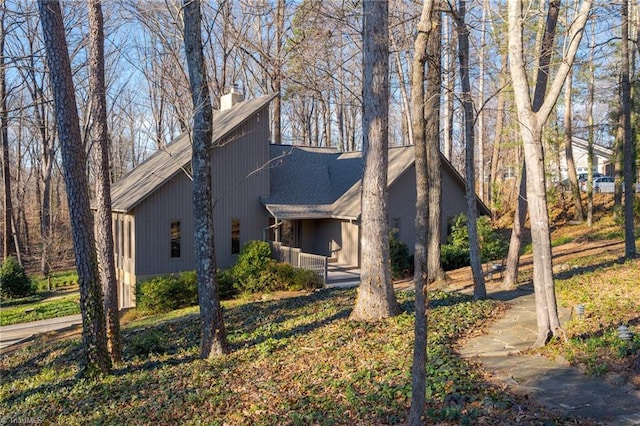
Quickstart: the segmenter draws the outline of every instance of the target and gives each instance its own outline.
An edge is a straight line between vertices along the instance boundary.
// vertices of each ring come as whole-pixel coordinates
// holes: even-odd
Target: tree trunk
[[[69,58],[61,9],[58,1],[46,0],[39,0],[38,4],[46,51],[50,78],[53,90],[55,111],[63,165],[64,178],[67,189],[67,197],[80,290],[80,302],[83,324],[82,336],[84,351],[84,357],[81,374],[88,375],[108,372],[111,366],[107,346],[102,291],[100,286],[93,228],[93,219],[91,214],[87,179],[85,171],[86,159],[81,136]]]
[[[520,253],[525,227],[524,227],[527,209],[526,192],[526,169],[523,165],[520,175],[520,180],[516,207],[506,262],[503,283],[503,287],[507,289],[513,288],[517,284],[517,280],[519,265]]]
[[[442,187],[440,141],[440,112],[442,89],[441,39],[442,35],[442,12],[434,10],[431,15],[432,27],[427,46],[427,80],[425,110],[424,114],[426,146],[428,182],[429,214],[427,267],[429,283],[446,279],[441,263],[441,230],[442,204],[441,191]],[[435,0],[432,9],[440,9],[439,2]]]
[[[443,21],[443,29],[446,40],[445,46],[446,46],[444,58],[445,63],[444,82],[444,98],[443,113],[444,117],[443,126],[443,132],[444,146],[443,151],[446,158],[453,163],[453,139],[455,96],[455,78],[456,74],[455,67],[455,52],[456,39],[453,34],[453,29],[450,21],[454,17],[446,17]]]
[[[3,228],[3,254],[5,260],[8,257],[16,254],[12,224],[13,210],[11,190],[11,182],[8,133],[8,126],[6,82],[5,57],[5,13],[3,8],[0,19],[0,137],[2,140],[2,168],[4,196],[4,200],[3,211],[4,215]]]
[[[629,31],[629,4],[627,0],[623,0],[621,11],[621,38],[621,49],[622,61],[621,66],[622,70],[621,77],[621,94],[623,123],[623,140],[624,160],[623,164],[624,174],[624,219],[625,241],[625,258],[630,259],[635,258],[637,252],[636,250],[634,220],[634,203],[635,197],[634,184],[635,180],[634,165],[636,159],[636,155],[631,124],[631,101],[630,66]]]
[[[504,88],[507,84],[508,60],[507,50],[505,47],[501,55],[501,63],[500,84],[499,82],[500,91],[497,98],[496,117],[495,131],[492,150],[491,165],[489,181],[489,198],[493,218],[496,219],[497,213],[496,196],[498,192],[497,186],[498,176],[499,158],[501,149],[502,133],[504,128],[505,100],[505,92]]]
[[[533,101],[529,92],[528,76],[526,72],[523,37],[524,18],[522,0],[513,0],[508,3],[509,41],[510,67],[523,144],[527,179],[527,195],[533,247],[533,279],[536,302],[536,310],[538,326],[538,335],[535,346],[546,345],[551,335],[561,332],[556,305],[549,223],[547,206],[542,137],[542,130],[557,100],[578,48],[591,5],[591,0],[585,0],[576,15],[567,38],[569,43],[549,90],[546,96],[550,61],[553,50],[555,31],[559,10],[559,3],[552,0],[549,5],[545,30],[538,61],[535,91]]]
[[[569,187],[573,198],[575,210],[574,220],[580,222],[584,221],[585,217],[581,200],[580,189],[578,185],[578,180],[573,156],[572,141],[573,134],[572,127],[572,72],[570,72],[565,83],[565,111],[564,116],[565,138],[565,154],[567,166],[568,178]]]
[[[201,358],[210,358],[228,353],[229,349],[219,296],[218,284],[216,274],[216,264],[214,242],[211,154],[213,112],[209,92],[201,38],[201,16],[199,0],[184,0],[183,6],[184,20],[184,43],[194,110],[192,159],[193,177],[193,206],[195,237],[195,249],[201,329]]]
[[[388,120],[388,98],[389,94],[388,71],[388,2],[373,0],[364,0],[364,35],[363,52],[364,56],[363,149],[364,171],[362,183],[361,222],[361,279],[354,308],[351,315],[352,319],[373,321],[396,315],[400,312],[395,296],[390,274],[389,229],[387,219]]]
[[[104,306],[106,322],[107,344],[112,362],[119,362],[122,358],[117,288],[114,253],[111,205],[109,143],[107,121],[106,89],[104,71],[104,23],[101,5],[101,0],[89,0],[89,41],[90,45],[89,66],[89,73],[92,115],[93,121],[92,130],[95,161],[97,165],[95,190],[96,202],[96,246],[100,277],[104,298]]]
[[[414,253],[415,316],[414,343],[412,366],[412,396],[409,417],[409,425],[421,425],[426,398],[426,337],[427,329],[426,296],[428,281],[428,268],[427,264],[429,257],[427,245],[430,225],[427,221],[430,213],[429,202],[430,191],[428,174],[427,145],[426,128],[424,74],[428,53],[429,40],[433,33],[433,1],[426,0],[423,4],[420,20],[417,27],[418,31],[414,45],[414,54],[412,65],[411,90],[412,94],[410,111],[411,117],[412,134],[414,139],[416,184],[416,210],[415,229],[416,235]]]
[[[474,109],[469,76],[469,31],[465,21],[466,7],[466,0],[459,0],[458,15],[458,41],[460,72],[460,77],[464,115],[465,154],[465,161],[467,213],[467,221],[471,266],[474,284],[474,300],[486,299],[486,291],[483,274],[477,228],[477,205],[475,187],[475,139],[474,126],[475,122]]]

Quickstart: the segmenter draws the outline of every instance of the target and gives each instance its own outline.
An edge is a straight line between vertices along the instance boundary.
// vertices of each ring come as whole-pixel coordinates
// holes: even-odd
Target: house
[[[269,145],[269,103],[276,96],[272,94],[245,101],[233,91],[221,99],[222,110],[214,112],[214,135],[212,162],[214,210],[215,248],[219,268],[228,268],[234,264],[242,245],[251,240],[269,239],[286,243],[305,252],[327,256],[342,264],[359,265],[360,178],[362,171],[362,156],[360,152],[341,153],[337,149],[279,145]],[[190,177],[191,144],[189,134],[184,134],[139,165],[112,186],[113,226],[120,307],[135,305],[135,284],[147,277],[195,269],[192,206],[192,183]],[[389,148],[389,222],[393,232],[412,249],[414,243],[415,197],[415,171],[412,146]],[[443,221],[441,236],[444,242],[448,220],[466,210],[464,181],[451,164],[442,158],[443,191]],[[481,213],[489,213],[484,205],[478,202]]]
[[[597,144],[593,144],[593,171],[608,176],[613,176],[614,172],[613,153],[613,149]],[[588,141],[574,136],[572,139],[572,148],[574,161],[577,174],[584,174],[588,172]],[[564,154],[564,148],[561,151],[560,165],[561,179],[567,179],[568,177],[566,158]]]

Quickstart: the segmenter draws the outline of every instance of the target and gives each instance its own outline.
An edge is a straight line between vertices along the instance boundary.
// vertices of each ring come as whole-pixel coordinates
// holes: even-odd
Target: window
[[[133,244],[132,237],[132,229],[131,222],[129,221],[125,223],[127,223],[127,258],[132,258],[132,242]]]
[[[391,223],[390,230],[391,234],[397,239],[399,238],[400,234],[400,218],[398,217],[394,217],[396,218],[393,218]]]
[[[180,221],[173,221],[170,225],[170,250],[171,258],[179,258],[181,255],[180,227]]]
[[[240,250],[240,219],[231,219],[231,254],[239,254]]]

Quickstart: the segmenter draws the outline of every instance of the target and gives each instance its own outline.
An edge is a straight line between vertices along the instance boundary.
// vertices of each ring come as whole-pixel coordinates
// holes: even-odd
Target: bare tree
[[[564,119],[565,141],[565,154],[567,165],[569,187],[573,198],[575,210],[574,220],[581,222],[584,221],[585,217],[581,198],[580,189],[578,186],[578,179],[574,162],[572,141],[573,137],[572,116],[572,73],[570,69],[565,86],[565,104]]]
[[[637,252],[635,241],[634,216],[634,202],[635,198],[634,183],[635,179],[634,172],[634,164],[636,160],[636,156],[631,123],[631,102],[630,65],[629,32],[629,1],[623,0],[621,10],[621,54],[622,58],[621,67],[621,102],[622,110],[623,142],[624,160],[623,164],[624,174],[624,219],[625,241],[625,258],[630,259],[635,257]]]
[[[388,6],[387,1],[365,0],[363,17],[364,25],[364,67],[363,142],[364,172],[362,182],[361,221],[361,280],[351,318],[357,320],[377,320],[398,314],[400,310],[396,300],[390,275],[389,229],[387,219],[387,178],[388,156],[388,100],[389,94],[388,71]]]
[[[38,4],[46,51],[51,83],[53,90],[57,125],[60,143],[74,245],[76,264],[79,279],[80,301],[83,324],[82,334],[84,351],[82,374],[90,375],[98,373],[107,373],[111,366],[107,346],[102,292],[97,262],[92,217],[90,207],[87,178],[85,172],[86,158],[81,136],[70,63],[60,5],[58,1],[48,0],[39,0]]]
[[[101,0],[89,0],[89,42],[90,46],[89,65],[89,73],[91,96],[91,104],[93,122],[92,129],[95,160],[97,164],[95,192],[96,198],[96,240],[98,264],[104,299],[104,307],[106,318],[107,346],[113,362],[119,362],[122,357],[118,303],[113,240],[110,186],[109,140],[107,122],[106,88],[104,72],[104,22],[101,4]]]
[[[229,352],[225,328],[219,296],[218,284],[216,274],[216,264],[214,244],[212,180],[211,169],[213,112],[208,87],[201,37],[201,13],[199,0],[184,0],[183,6],[184,22],[184,39],[194,111],[193,126],[192,168],[193,172],[193,207],[195,236],[196,268],[200,309],[201,335],[201,358],[209,358]]]
[[[424,409],[426,397],[426,338],[427,328],[426,295],[428,280],[428,271],[429,195],[430,191],[428,175],[427,148],[425,106],[426,102],[424,82],[425,68],[427,60],[429,39],[435,29],[432,19],[434,5],[432,0],[424,0],[420,20],[417,26],[417,33],[414,45],[411,86],[412,90],[411,105],[412,125],[415,153],[416,187],[416,210],[415,229],[416,233],[414,255],[415,315],[415,325],[412,370],[412,395],[409,421],[411,425],[422,425],[422,416]]]
[[[3,253],[4,259],[17,253],[14,241],[13,224],[13,210],[11,186],[11,162],[9,157],[8,124],[7,99],[6,67],[5,52],[5,20],[6,12],[4,0],[0,5],[0,112],[0,137],[2,141],[2,165],[3,187],[4,191],[3,198],[4,203],[3,208],[4,217],[3,224]]]
[[[482,261],[480,255],[480,250],[477,227],[477,205],[475,189],[475,134],[474,130],[475,122],[474,107],[469,74],[470,70],[469,61],[469,30],[465,21],[466,9],[466,0],[460,0],[458,8],[458,45],[460,72],[460,77],[464,115],[465,163],[465,167],[467,210],[467,223],[469,239],[470,260],[474,284],[474,300],[486,299],[486,291],[482,269]]]
[[[591,6],[591,0],[584,0],[569,28],[567,50],[545,97],[550,62],[559,10],[559,2],[554,0],[550,2],[544,36],[539,54],[535,92],[532,100],[529,88],[529,81],[526,69],[523,36],[523,29],[525,19],[522,0],[513,0],[508,2],[509,42],[510,67],[524,150],[527,179],[527,199],[531,224],[534,264],[533,282],[535,291],[538,328],[537,346],[545,345],[551,336],[560,332],[553,276],[549,221],[547,206],[542,130],[557,100],[565,79],[573,62]]]

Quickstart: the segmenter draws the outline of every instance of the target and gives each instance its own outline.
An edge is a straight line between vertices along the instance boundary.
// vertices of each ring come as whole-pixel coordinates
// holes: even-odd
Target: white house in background
[[[601,145],[593,144],[593,171],[608,176],[612,176],[614,171],[613,164],[613,149]],[[588,141],[574,136],[572,139],[573,155],[577,174],[588,173]],[[568,177],[567,165],[563,147],[561,151],[560,161],[562,180],[567,179]]]

